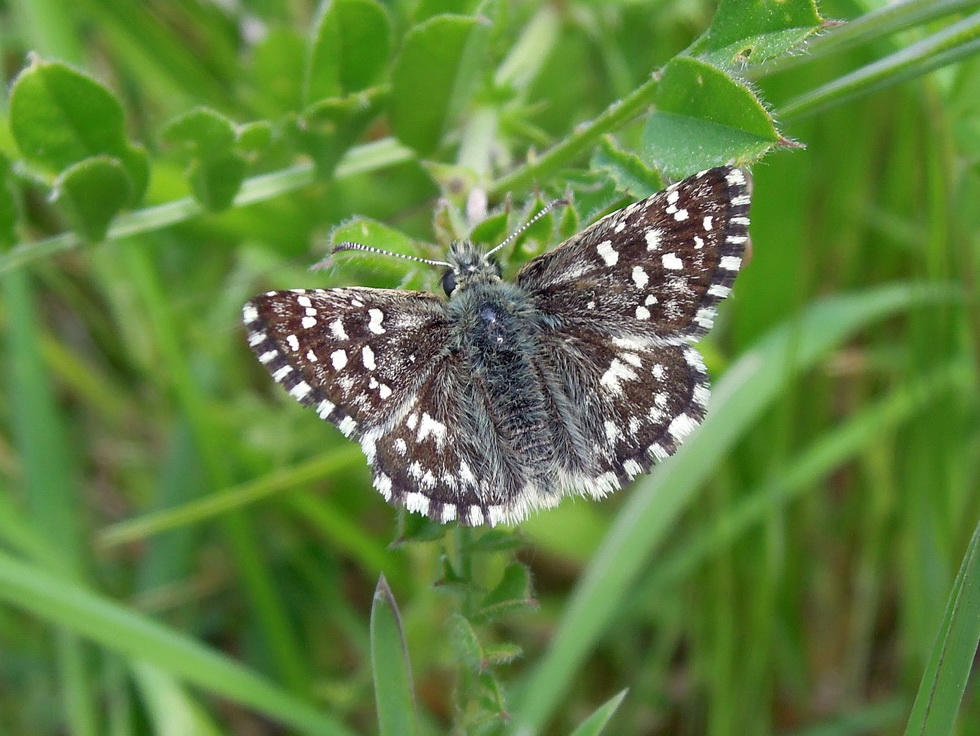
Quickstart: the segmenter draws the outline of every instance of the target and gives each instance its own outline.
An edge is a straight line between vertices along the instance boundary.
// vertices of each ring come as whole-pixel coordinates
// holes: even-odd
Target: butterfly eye
[[[447,296],[451,296],[457,285],[455,274],[453,270],[447,270],[444,274],[442,280],[442,286]]]

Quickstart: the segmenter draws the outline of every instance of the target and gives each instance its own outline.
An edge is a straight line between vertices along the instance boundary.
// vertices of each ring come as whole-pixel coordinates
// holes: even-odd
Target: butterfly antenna
[[[311,267],[313,270],[322,269],[329,265],[333,256],[338,253],[348,251],[359,251],[400,258],[435,266],[451,267],[449,263],[441,261],[433,260],[405,254],[388,251],[354,242],[345,241],[336,244],[331,248],[326,258],[315,264]]]
[[[543,217],[558,207],[568,205],[569,201],[565,199],[555,199],[546,205],[545,207],[499,244],[485,254],[488,256],[512,242],[536,222]]]

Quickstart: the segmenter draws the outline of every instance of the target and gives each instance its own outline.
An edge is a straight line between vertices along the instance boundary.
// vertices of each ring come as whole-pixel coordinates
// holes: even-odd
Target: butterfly
[[[554,506],[567,494],[602,498],[672,454],[704,418],[709,394],[707,374],[695,344],[712,326],[717,304],[729,295],[748,241],[750,194],[746,175],[738,168],[726,166],[703,171],[607,216],[524,265],[512,281],[504,280],[493,252],[510,240],[485,253],[468,240],[453,243],[445,261],[424,261],[445,267],[442,283],[446,298],[427,292],[356,287],[272,291],[249,300],[242,310],[249,345],[276,382],[361,445],[377,489],[389,503],[446,523],[454,520],[470,526],[519,523],[533,510]],[[357,244],[341,244],[333,250],[374,250]]]

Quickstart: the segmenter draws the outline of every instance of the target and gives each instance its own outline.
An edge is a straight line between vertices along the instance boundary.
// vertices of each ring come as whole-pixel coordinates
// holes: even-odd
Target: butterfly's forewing
[[[748,237],[749,190],[745,174],[735,167],[718,167],[685,179],[654,195],[611,214],[555,248],[530,261],[517,276],[516,283],[528,291],[537,308],[562,320],[617,334],[641,335],[667,342],[700,337],[710,329],[716,304],[728,295],[741,263]]]
[[[344,288],[325,290],[296,290],[269,292],[251,299],[242,310],[250,344],[258,359],[295,399],[316,409],[320,416],[336,424],[346,436],[362,434],[366,428],[382,423],[440,367],[438,357],[446,348],[450,328],[443,300],[429,293],[365,288]]]

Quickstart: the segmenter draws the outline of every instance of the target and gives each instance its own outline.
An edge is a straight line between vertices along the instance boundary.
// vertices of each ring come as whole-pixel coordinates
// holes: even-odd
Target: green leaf
[[[188,171],[188,177],[194,197],[206,210],[214,212],[224,210],[231,206],[240,189],[246,173],[246,162],[242,156],[236,152],[229,152],[222,156],[202,158],[192,162]]]
[[[607,701],[595,711],[575,729],[571,736],[598,736],[616,711],[628,692],[625,688]]]
[[[668,62],[655,95],[657,111],[649,117],[643,132],[644,154],[665,170],[676,175],[686,175],[702,169],[727,163],[744,164],[759,157],[772,146],[783,141],[766,109],[748,87],[717,67],[695,59],[679,57]]]
[[[131,198],[132,184],[128,173],[121,162],[115,157],[103,155],[87,159],[67,168],[59,179],[57,185],[58,201],[63,205],[76,231],[84,241],[92,243],[103,241],[111,221],[126,205]]]
[[[469,99],[481,68],[484,45],[488,35],[489,25],[485,19],[469,16],[442,15],[431,18],[408,32],[393,69],[390,114],[393,130],[401,141],[424,155],[434,151]]]
[[[515,561],[506,567],[500,583],[484,597],[473,619],[480,623],[485,623],[513,610],[534,607],[538,604],[531,596],[531,579],[529,570],[526,566]]]
[[[590,164],[591,171],[603,171],[612,179],[618,191],[640,198],[664,188],[664,182],[658,173],[649,167],[636,155],[618,148],[613,138],[605,135],[592,157]]]
[[[268,121],[255,121],[238,126],[238,134],[237,149],[247,156],[253,156],[263,152],[271,145],[273,138],[273,127]]]
[[[324,179],[332,175],[341,158],[361,135],[369,122],[377,116],[388,96],[387,87],[376,86],[344,97],[325,98],[315,101],[303,111],[302,115],[293,121],[289,131],[299,147],[315,160],[318,175]]]
[[[335,245],[342,242],[351,242],[369,246],[407,255],[418,255],[416,241],[401,231],[369,218],[358,217],[339,226],[332,231],[330,239],[331,244]]]
[[[523,655],[523,648],[516,644],[506,642],[486,645],[483,650],[483,658],[484,664],[487,668],[500,665],[508,664],[519,658]]]
[[[172,145],[180,145],[193,156],[206,158],[223,156],[235,144],[236,138],[235,124],[224,115],[208,107],[200,106],[183,113],[165,124],[161,132],[161,140]]]
[[[437,15],[450,13],[455,14],[473,14],[481,3],[477,0],[422,0],[417,3],[412,15],[413,22],[417,24]]]
[[[453,611],[450,615],[447,624],[448,629],[452,638],[451,642],[462,664],[474,673],[480,673],[487,667],[482,645],[476,632],[470,621],[457,611]]]
[[[506,695],[499,679],[492,671],[488,670],[480,673],[478,677],[479,687],[479,701],[481,706],[489,712],[493,721],[498,723],[506,717]]]
[[[243,183],[247,170],[247,159],[241,151],[253,153],[267,147],[271,139],[271,125],[261,122],[239,128],[233,121],[215,110],[201,106],[193,109],[171,120],[163,129],[160,137],[167,143],[180,146],[191,156],[186,173],[195,200],[207,211],[221,211],[231,206]],[[248,135],[247,143],[242,143],[241,138]]]
[[[919,688],[905,732],[906,736],[943,736],[955,732],[956,715],[969,680],[980,638],[980,524],[977,524],[948,600],[944,618]]]
[[[418,732],[410,664],[397,604],[383,574],[377,586],[372,607],[370,623],[371,657],[380,734],[384,736],[409,736]]]
[[[303,99],[305,107],[325,98],[339,97],[365,89],[381,81],[392,54],[392,23],[386,9],[374,0],[334,0],[326,5],[320,18],[310,47],[305,70]]]
[[[713,18],[712,23],[702,42],[695,45],[690,51],[720,64],[743,63],[747,61],[756,64],[784,54],[799,46],[823,27],[824,23],[813,0],[722,0]]]
[[[680,178],[701,170],[729,163],[744,165],[756,160],[772,147],[772,141],[728,127],[705,121],[668,113],[654,113],[648,119],[643,132],[643,149],[645,157],[655,162],[664,172]]]
[[[472,540],[465,546],[464,551],[470,554],[475,554],[499,552],[509,552],[522,547],[525,543],[524,539],[515,530],[496,528],[491,528]],[[492,242],[490,241],[476,241],[480,242]]]
[[[90,77],[58,62],[46,62],[35,59],[15,80],[10,95],[10,127],[19,150],[27,161],[46,173],[55,175],[84,160],[103,155],[113,156],[122,164],[128,175],[131,189],[128,204],[135,203],[144,193],[148,179],[148,162],[144,152],[130,145],[125,137],[123,111],[120,102],[109,90]]]

